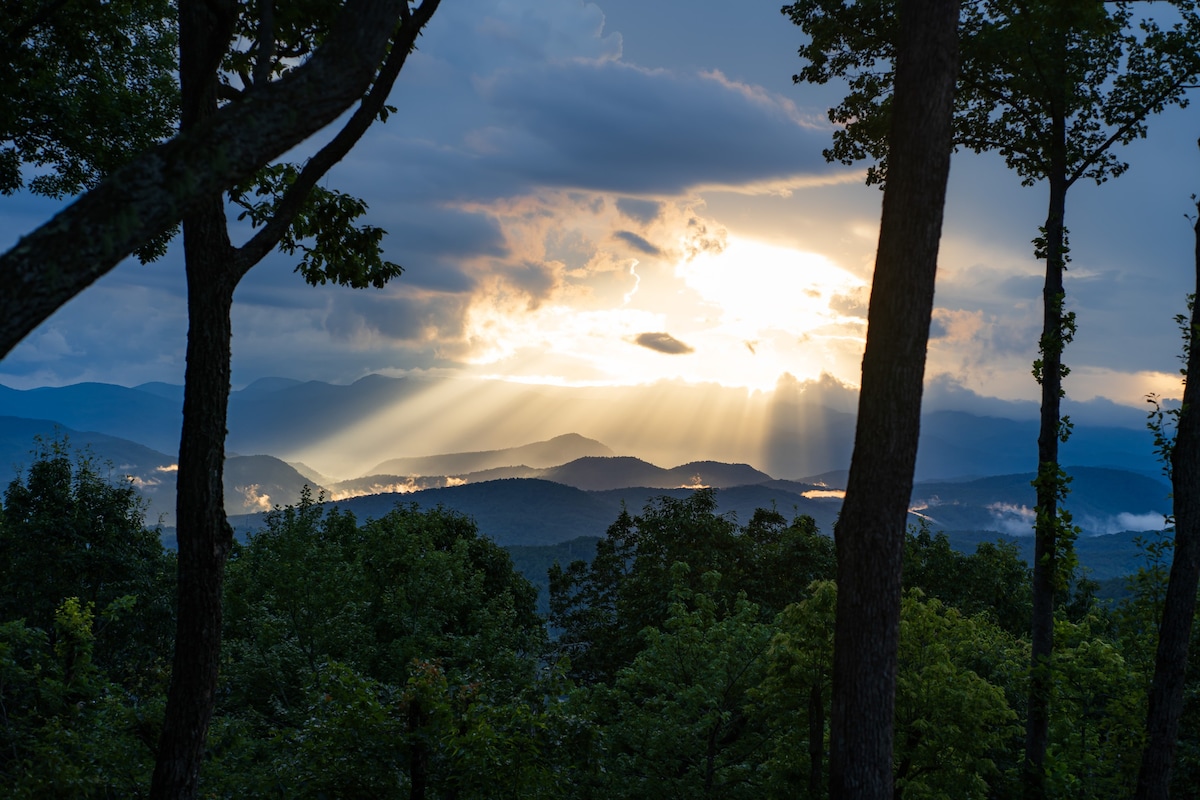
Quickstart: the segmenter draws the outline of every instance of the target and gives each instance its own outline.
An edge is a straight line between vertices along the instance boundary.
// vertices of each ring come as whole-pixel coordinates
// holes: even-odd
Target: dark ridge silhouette
[[[612,450],[601,443],[573,433],[558,436],[549,440],[516,447],[496,450],[390,459],[369,470],[371,474],[416,475],[462,475],[493,469],[520,465],[541,469],[556,466],[585,456],[613,456]]]

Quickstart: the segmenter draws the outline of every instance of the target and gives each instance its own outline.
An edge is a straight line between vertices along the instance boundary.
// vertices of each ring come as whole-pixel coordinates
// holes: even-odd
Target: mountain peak
[[[595,456],[610,457],[614,455],[612,450],[600,442],[575,433],[567,433],[548,440],[516,447],[494,450],[396,458],[385,461],[372,468],[368,474],[381,474],[415,476],[441,475],[456,476],[499,468],[522,465],[540,469],[552,467],[582,458]]]

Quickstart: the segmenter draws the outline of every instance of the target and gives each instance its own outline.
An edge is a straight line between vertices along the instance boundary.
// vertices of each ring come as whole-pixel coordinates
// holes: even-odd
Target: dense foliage
[[[402,507],[367,523],[311,501],[269,514],[264,529],[234,549],[225,586],[227,617],[219,697],[200,787],[204,797],[399,797],[418,798],[823,797],[826,792],[835,587],[832,542],[809,520],[760,509],[747,524],[715,513],[715,494],[705,489],[685,499],[659,498],[636,515],[623,512],[598,544],[594,559],[551,568],[552,642],[535,610],[536,594],[502,550],[456,512]],[[144,524],[130,485],[106,481],[96,466],[51,447],[7,489],[0,521],[0,609],[0,779],[14,797],[145,796],[162,714],[171,616],[170,559]],[[1016,798],[1028,664],[1029,571],[1010,544],[984,544],[971,556],[953,550],[945,536],[916,528],[907,537],[896,711],[895,783],[902,798]],[[1085,591],[1059,606],[1049,784],[1056,797],[1127,797],[1135,780],[1168,546],[1148,540],[1146,567],[1131,581],[1129,598],[1115,607],[1098,606]],[[1198,776],[1200,694],[1193,669],[1176,781],[1184,797]]]

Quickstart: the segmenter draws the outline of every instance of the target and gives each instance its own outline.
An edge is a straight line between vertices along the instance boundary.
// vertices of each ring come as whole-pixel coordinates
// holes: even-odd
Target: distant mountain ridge
[[[462,475],[500,468],[523,466],[539,469],[549,468],[587,457],[613,457],[613,451],[602,443],[570,432],[548,440],[516,447],[486,451],[388,459],[371,469],[370,474],[417,476],[441,476]]]
[[[25,471],[35,458],[37,438],[47,443],[65,440],[71,451],[90,453],[98,470],[115,480],[128,476],[147,503],[147,523],[154,526],[160,519],[167,525],[173,524],[175,508],[175,457],[131,441],[100,433],[73,430],[53,421],[0,416],[0,475],[4,485]],[[302,486],[313,483],[289,465],[273,456],[230,456],[225,462],[224,483],[227,514],[238,514],[266,510],[277,504],[297,503]]]
[[[723,488],[757,484],[772,480],[771,476],[745,464],[726,464],[712,461],[692,462],[669,469],[662,468],[636,458],[627,457],[586,457],[541,472],[539,477],[585,490],[600,491],[634,486],[652,488],[691,488],[712,487]]]
[[[602,537],[624,508],[636,515],[657,497],[685,498],[694,490],[683,488],[662,489],[642,487],[588,491],[536,478],[497,480],[397,494],[376,494],[329,503],[362,519],[382,517],[397,505],[425,508],[445,507],[473,517],[482,533],[505,547],[546,547],[578,539]],[[1002,494],[1004,485],[1022,493],[1034,476],[1030,474],[954,484],[919,486],[913,499],[920,497],[920,490],[964,488],[961,494],[943,494],[940,511],[954,510],[958,517],[945,519],[965,527],[938,524],[940,516],[930,522],[934,531],[946,531],[953,545],[971,553],[978,542],[1001,539],[1015,543],[1028,564],[1032,557],[1033,537],[1029,534],[1013,536],[1011,518],[992,507],[1020,508],[1021,495]],[[789,519],[801,514],[812,516],[823,533],[830,536],[842,501],[832,497],[804,497],[812,485],[773,481],[762,484],[740,486],[716,490],[717,510],[745,524],[758,508],[775,509]],[[1101,474],[1080,471],[1076,499],[1083,522],[1117,521],[1123,513],[1121,503],[1132,503],[1131,508],[1152,507],[1166,485],[1154,480],[1142,485],[1135,473]],[[1076,545],[1082,563],[1097,579],[1109,579],[1132,573],[1143,556],[1136,539],[1144,534],[1118,527],[1111,530],[1086,530]],[[230,518],[241,536],[262,527],[261,514]],[[1131,479],[1131,487],[1114,498],[1106,495],[1107,483],[1124,475]],[[921,522],[920,512],[910,516],[910,525]]]
[[[346,386],[266,377],[230,394],[227,448],[234,453],[265,453],[318,466],[322,473],[342,479],[371,473],[451,475],[521,466],[545,470],[584,456],[635,456],[653,463],[675,463],[697,455],[728,463],[748,463],[767,474],[792,479],[848,468],[855,421],[842,399],[837,408],[822,405],[823,395],[808,396],[782,385],[769,397],[710,386],[696,392],[723,392],[716,403],[671,382],[649,386],[579,388],[462,381],[458,387],[419,377],[391,378],[372,374]],[[22,391],[0,386],[0,415],[54,420],[68,428],[117,436],[168,454],[177,452],[183,387],[157,383],[131,388],[95,383]],[[916,473],[917,480],[944,480],[1024,472],[1036,463],[1037,420],[978,415],[964,411],[936,410],[923,414]],[[1149,432],[1135,425],[1140,416],[1130,408],[1131,428],[1079,424],[1061,452],[1064,462],[1097,467],[1116,467],[1154,476],[1159,472]],[[609,451],[579,451],[560,457],[514,457],[511,452],[498,463],[441,463],[422,461],[442,456],[407,456],[419,447],[428,453],[483,453],[517,450],[510,443],[538,441],[547,434],[568,431],[607,446]],[[436,426],[454,432],[443,444],[428,433]],[[761,420],[750,440],[742,420]],[[472,414],[459,428],[454,423],[465,412]]]
[[[576,432],[520,446],[383,459],[370,474],[346,482],[318,472],[291,453],[319,442],[368,441],[373,451],[394,451],[408,429],[388,427],[398,418],[383,411],[399,400],[434,393],[436,401],[406,426],[453,413],[476,400],[471,394],[446,402],[428,380],[371,376],[348,386],[280,379],[260,380],[231,396],[228,452],[272,454],[232,456],[226,462],[226,509],[233,515],[296,502],[304,485],[368,516],[381,514],[397,502],[446,505],[476,516],[484,533],[505,543],[550,544],[583,535],[601,535],[624,502],[635,512],[653,495],[684,496],[696,486],[718,487],[720,508],[746,520],[756,507],[775,507],[786,515],[811,514],[828,533],[841,503],[835,492],[818,490],[842,487],[854,415],[785,397],[773,406],[764,427],[778,434],[762,452],[768,468],[724,460],[694,461],[669,468],[613,448],[606,441]],[[0,416],[0,443],[0,469],[28,463],[34,435],[52,438],[58,429],[113,463],[115,475],[130,475],[149,503],[150,520],[173,518],[175,443],[178,437],[180,387],[155,383],[132,389],[101,384],[81,384],[71,387],[22,391],[0,387]],[[924,415],[912,520],[926,519],[935,530],[1029,534],[1034,494],[1026,470],[1036,436],[1036,421],[982,417],[958,411],[937,411]],[[1170,510],[1167,486],[1160,480],[1146,431],[1079,426],[1063,454],[1074,480],[1066,505],[1087,535],[1154,528]],[[504,387],[509,417],[537,418],[557,406],[520,403],[568,398],[583,410],[605,411],[588,396],[560,393],[557,387]],[[631,429],[652,437],[674,409],[659,397],[658,406],[625,416]],[[690,450],[703,452],[705,431],[688,429]],[[63,418],[24,416],[41,410]],[[815,477],[802,481],[776,480],[806,474]],[[273,442],[292,449],[274,450],[262,445]]]

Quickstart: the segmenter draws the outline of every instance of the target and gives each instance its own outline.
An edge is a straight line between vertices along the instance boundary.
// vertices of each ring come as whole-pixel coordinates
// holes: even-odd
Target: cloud
[[[563,264],[541,263],[525,261],[519,264],[501,266],[498,271],[508,285],[528,297],[529,308],[535,308],[558,286],[558,273]]]
[[[1123,512],[1112,516],[1098,518],[1090,516],[1085,517],[1080,520],[1080,525],[1084,530],[1093,535],[1105,535],[1129,531],[1160,531],[1165,530],[1167,526],[1165,517],[1160,512],[1138,513]]]
[[[487,132],[487,148],[477,156],[484,170],[517,174],[537,184],[642,194],[679,194],[696,187],[711,185],[733,186],[778,180],[797,175],[823,175],[834,171],[819,155],[828,133],[797,124],[786,101],[767,103],[736,88],[700,75],[645,69],[616,60],[596,63],[544,64],[498,73],[479,82],[481,101],[497,117]],[[746,130],[755,130],[754,147],[747,146]]]
[[[983,327],[983,312],[976,311],[953,310],[942,308],[935,308],[932,313],[929,339],[934,340],[945,340],[952,343],[959,344],[967,343],[976,337]]]
[[[661,213],[663,204],[659,201],[622,197],[616,200],[616,205],[619,211],[627,217],[643,224],[648,224],[654,221]]]
[[[1036,518],[1036,511],[1028,506],[1008,503],[994,503],[987,506],[988,511],[992,514],[993,520],[1001,531],[1013,536],[1027,536],[1032,535],[1034,522]]]
[[[271,499],[268,493],[261,492],[259,484],[251,484],[244,486],[235,486],[234,491],[238,492],[242,498],[242,508],[249,512],[264,511],[270,511],[272,507]]]
[[[614,237],[624,242],[635,249],[644,254],[657,257],[662,255],[662,251],[644,238],[632,232],[624,230],[621,230],[614,233]]]
[[[1166,529],[1166,520],[1163,514],[1156,513],[1135,514],[1124,512],[1117,515],[1116,522],[1119,527],[1119,531],[1146,531],[1150,530],[1157,531]]]
[[[687,237],[683,245],[686,258],[690,260],[703,253],[708,253],[716,255],[722,253],[727,245],[728,235],[726,229],[720,228],[710,231],[707,223],[693,216],[687,223]]]
[[[633,342],[643,347],[662,353],[671,355],[688,354],[694,352],[694,348],[664,332],[646,332],[638,335]]]
[[[835,294],[829,299],[829,308],[845,316],[867,319],[868,309],[868,299],[869,287],[860,287],[852,292]]]

